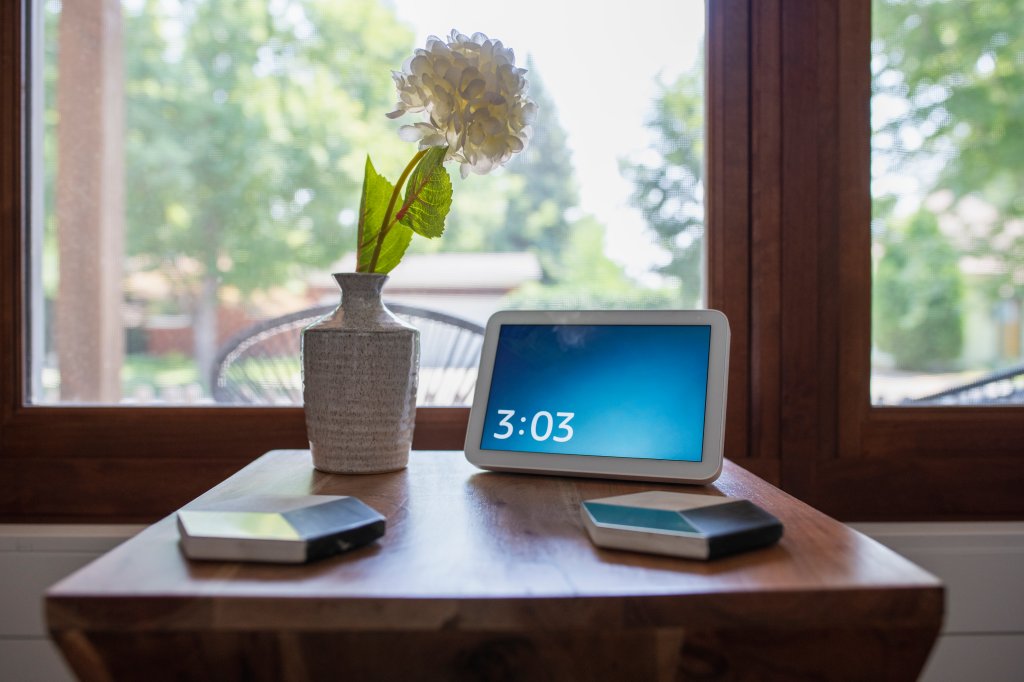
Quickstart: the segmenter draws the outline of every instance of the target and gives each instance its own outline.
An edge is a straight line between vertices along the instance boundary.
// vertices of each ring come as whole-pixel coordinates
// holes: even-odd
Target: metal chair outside
[[[252,405],[303,405],[300,348],[301,330],[335,310],[336,305],[321,305],[261,322],[243,330],[227,341],[219,351],[212,369],[210,383],[213,396],[217,403]],[[424,308],[388,302],[387,307],[400,318],[419,329],[421,350],[418,405],[468,405],[472,399],[484,333],[482,326],[454,316]]]
[[[932,406],[937,405],[950,406],[983,405],[987,406],[1000,405],[1015,405],[1024,402],[1024,364],[1020,364],[986,375],[977,380],[966,383],[932,394],[904,401],[903,404],[910,405]]]

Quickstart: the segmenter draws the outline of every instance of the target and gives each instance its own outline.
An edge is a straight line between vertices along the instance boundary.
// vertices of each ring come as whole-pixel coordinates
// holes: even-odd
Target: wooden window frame
[[[760,411],[751,415],[752,451],[779,462],[782,487],[826,512],[848,520],[982,520],[1024,517],[1024,500],[1018,485],[1024,478],[1024,407],[874,407],[870,397],[871,302],[870,79],[871,2],[752,1],[752,143],[751,301],[754,362],[750,392]]]
[[[1015,484],[1024,479],[1024,408],[878,408],[870,406],[869,51],[870,2],[775,0],[709,0],[707,31],[707,243],[709,304],[729,315],[733,337],[725,451],[734,461],[841,519],[982,519],[1022,517],[1024,501]],[[303,415],[298,408],[40,407],[25,404],[25,238],[28,203],[23,164],[29,123],[25,118],[26,0],[0,5],[0,521],[144,521],[164,515],[269,449],[306,446]],[[414,446],[423,449],[461,449],[468,413],[465,408],[423,408],[418,411]]]
[[[24,171],[31,123],[26,117],[29,33],[26,19],[29,0],[0,3],[0,264],[0,488],[0,521],[46,522],[55,521],[149,521],[160,517],[227,477],[269,449],[308,447],[302,408],[59,406],[33,406],[25,403],[27,339],[30,311],[24,303],[28,276],[27,246],[29,191]],[[460,448],[468,418],[467,408],[421,408],[418,415],[414,446],[423,449]]]

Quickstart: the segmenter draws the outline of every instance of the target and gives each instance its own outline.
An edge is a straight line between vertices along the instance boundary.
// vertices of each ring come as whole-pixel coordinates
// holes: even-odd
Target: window
[[[518,59],[533,70],[533,92],[548,117],[528,153],[497,175],[471,179],[458,189],[446,239],[418,243],[394,278],[391,300],[482,319],[496,307],[700,306],[703,293],[703,4],[651,2],[629,7],[628,19],[645,12],[657,18],[656,43],[627,55],[605,50],[627,17],[608,12],[594,18],[572,47],[592,54],[588,68],[618,82],[619,95],[610,102],[565,46],[564,22],[531,20],[526,8],[519,17],[481,20],[478,2],[432,7],[428,16],[416,2],[247,2],[225,9],[214,3],[98,0],[79,4],[44,0],[9,9],[12,24],[27,29],[4,36],[12,63],[31,68],[31,111],[46,112],[41,122],[16,110],[32,174],[4,188],[21,214],[10,225],[32,224],[7,254],[29,253],[9,285],[23,317],[5,331],[25,342],[11,353],[11,422],[4,430],[4,465],[21,477],[17,490],[34,490],[48,480],[74,481],[77,493],[40,507],[15,498],[9,504],[41,518],[59,514],[146,516],[200,491],[266,448],[305,445],[301,410],[214,406],[205,379],[212,354],[234,327],[325,300],[338,300],[332,285],[323,286],[324,273],[344,264],[364,153],[384,165],[406,153],[384,113],[392,108],[393,88],[387,73],[429,34],[474,21],[522,50]],[[466,418],[465,408],[420,409],[416,433],[417,447],[459,447]],[[475,275],[495,281],[438,280],[437,271],[464,273],[475,262]],[[471,258],[439,268],[416,268],[416,260],[451,263],[466,253]],[[160,492],[132,494],[157,478]],[[22,76],[12,71],[9,92],[19,92]]]
[[[1021,324],[1024,284],[1024,130],[1019,102],[1024,78],[1024,4],[1011,0],[992,2],[899,2],[880,0],[874,3],[872,53],[873,322],[872,399],[877,404],[993,406],[1024,403],[1024,329]]]
[[[339,300],[330,271],[353,270],[356,214],[365,157],[394,179],[415,149],[396,134],[413,115],[390,121],[396,95],[390,75],[431,34],[444,35],[450,25],[487,28],[519,51],[518,62],[530,70],[531,97],[541,105],[532,145],[505,168],[486,176],[454,177],[455,197],[442,240],[415,239],[402,265],[393,272],[386,293],[393,303],[425,309],[418,315],[448,314],[480,326],[497,309],[522,307],[695,307],[703,302],[703,3],[644,0],[593,15],[568,46],[564,27],[574,22],[575,8],[527,0],[514,13],[480,2],[253,0],[230,5],[203,0],[70,3],[53,0],[35,3],[35,61],[41,62],[31,116],[43,124],[30,151],[39,197],[31,216],[29,308],[44,312],[30,332],[28,402],[34,404],[212,405],[217,403],[302,404],[296,312]],[[438,320],[424,329],[420,404],[465,404],[470,395],[437,385],[449,378],[462,387],[466,372],[450,372]],[[231,337],[265,334],[268,318],[290,320],[273,348],[264,341],[227,365]],[[642,50],[609,50],[624,22],[646,17],[650,43]],[[251,391],[225,389],[242,380]]]
[[[835,253],[819,260],[819,321],[815,324],[818,364],[827,370],[825,381],[818,384],[818,405],[801,404],[817,412],[816,432],[804,429],[804,448],[818,448],[818,454],[795,465],[794,476],[804,480],[793,488],[808,490],[807,496],[841,517],[934,519],[1010,517],[1024,512],[1015,483],[1024,472],[1024,433],[1021,407],[997,404],[984,407],[921,405],[873,406],[871,392],[872,338],[872,263],[877,254],[871,247],[871,196],[884,188],[870,183],[871,110],[872,19],[867,4],[862,7],[840,6],[833,13],[825,8],[819,17],[836,26],[837,46],[833,65],[825,61],[825,71],[834,69],[833,83],[823,87],[837,121],[832,178],[823,178],[824,193],[817,209],[830,218],[818,235],[819,245]],[[982,6],[981,2],[920,3],[899,7],[875,6],[876,32],[895,13],[937,12],[970,13]],[[984,4],[997,13],[1007,10],[1009,3]],[[918,171],[918,178],[924,185],[935,176]],[[929,58],[928,53],[912,54],[908,61]],[[876,272],[876,292],[880,285],[880,267]],[[875,338],[885,327],[876,324]],[[953,73],[959,68],[950,63],[946,67]],[[944,272],[933,265],[938,279]]]
[[[1021,515],[1024,503],[1016,484],[1024,473],[1022,407],[873,406],[871,398],[872,328],[871,164],[872,18],[868,3],[730,0],[711,0],[707,9],[706,94],[706,301],[729,316],[732,333],[726,455],[807,501],[843,519],[995,518]],[[0,3],[0,94],[0,129],[0,185],[2,328],[3,420],[0,426],[0,507],[4,516],[24,519],[151,518],[169,511],[269,448],[304,446],[303,416],[298,408],[204,407],[76,407],[24,404],[28,388],[22,359],[29,353],[24,332],[38,322],[38,308],[24,305],[23,223],[36,185],[23,178],[20,147],[37,133],[18,102],[25,59],[22,3]],[[458,448],[465,430],[465,408],[435,408],[423,411],[415,432],[419,448]],[[643,32],[626,26],[614,49],[643,46]]]

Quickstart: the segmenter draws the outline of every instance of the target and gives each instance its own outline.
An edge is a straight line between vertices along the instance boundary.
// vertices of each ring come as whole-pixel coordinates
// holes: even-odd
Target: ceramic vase
[[[387,275],[360,273],[335,273],[334,277],[341,289],[341,303],[337,309],[304,330],[302,335],[303,392],[305,417],[314,468],[329,473],[368,474],[399,470],[407,466],[414,428],[419,362],[419,331],[400,320],[386,308],[381,297]]]

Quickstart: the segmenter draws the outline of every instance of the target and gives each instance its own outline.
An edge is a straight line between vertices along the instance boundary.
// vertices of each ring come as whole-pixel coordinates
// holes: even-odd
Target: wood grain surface
[[[761,678],[800,676],[912,678],[919,672],[941,623],[943,593],[937,579],[879,544],[825,516],[729,462],[714,486],[692,487],[481,472],[466,462],[460,451],[414,452],[407,471],[369,476],[338,476],[313,471],[307,450],[271,451],[193,503],[254,493],[356,495],[388,517],[387,535],[370,547],[304,567],[189,561],[180,552],[173,517],[168,517],[52,588],[46,598],[48,624],[66,657],[82,679],[131,679],[143,668],[149,679],[318,679],[341,667],[360,672],[355,679],[732,679],[754,674]],[[712,562],[699,562],[598,549],[589,542],[578,515],[580,500],[649,489],[671,489],[746,497],[777,515],[787,528],[778,546]]]

